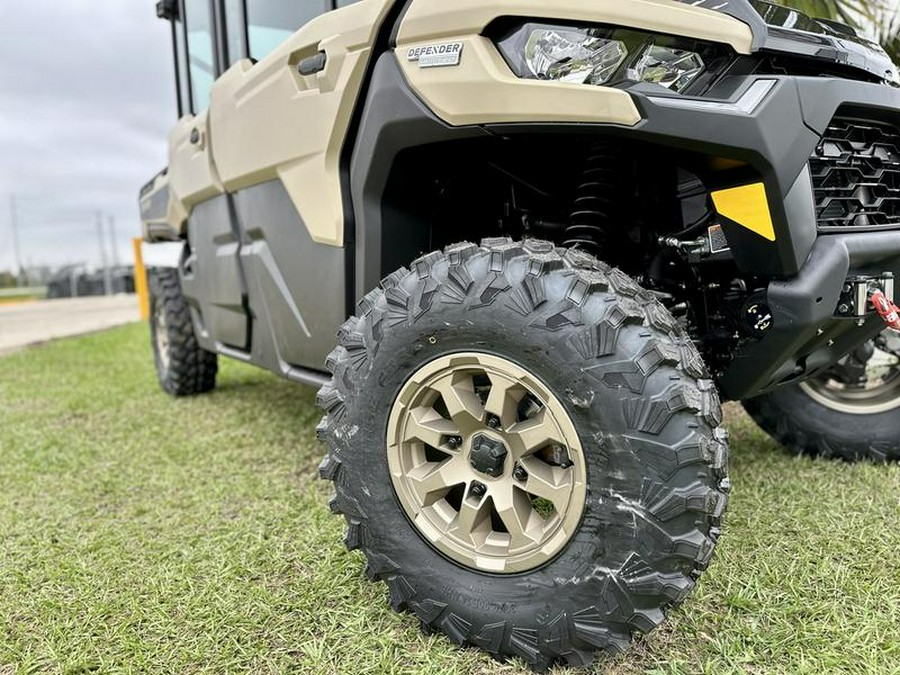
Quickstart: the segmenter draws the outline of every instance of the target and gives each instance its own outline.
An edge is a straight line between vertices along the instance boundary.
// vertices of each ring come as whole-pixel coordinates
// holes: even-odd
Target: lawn
[[[80,339],[53,343],[0,361],[0,675],[19,673],[389,673],[480,674],[528,672],[515,662],[498,664],[474,650],[457,650],[441,637],[421,635],[413,618],[390,612],[384,587],[364,580],[362,559],[342,546],[343,524],[326,509],[330,486],[316,479],[322,450],[315,441],[315,392],[232,362],[224,363],[217,392],[195,400],[168,400],[156,387],[145,328],[133,326]],[[733,499],[716,560],[685,607],[628,655],[596,669],[612,675],[639,673],[900,673],[900,466],[842,465],[785,456],[735,408],[731,410]]]

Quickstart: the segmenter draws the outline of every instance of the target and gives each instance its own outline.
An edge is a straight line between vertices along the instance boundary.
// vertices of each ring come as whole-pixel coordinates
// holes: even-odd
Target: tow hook
[[[900,331],[900,308],[887,298],[884,292],[878,288],[870,288],[869,293],[869,298],[876,311],[888,327],[896,331]]]

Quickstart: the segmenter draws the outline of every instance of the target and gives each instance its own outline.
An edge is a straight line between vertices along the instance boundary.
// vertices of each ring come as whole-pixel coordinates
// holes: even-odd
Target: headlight
[[[529,35],[525,48],[525,62],[531,72],[536,78],[597,85],[607,82],[618,70],[629,53],[623,42],[591,35],[589,31],[583,31],[553,28],[535,28]]]
[[[669,36],[653,34],[627,29],[596,26],[568,26],[528,22],[504,33],[496,42],[507,63],[519,77],[594,85],[602,85],[617,81],[631,81],[652,83],[680,93],[688,89],[703,76],[714,74],[724,58],[727,62],[730,51],[727,47]]]
[[[691,51],[655,45],[650,45],[644,51],[633,68],[628,71],[628,77],[637,81],[656,83],[678,92],[682,91],[695,81],[704,71],[705,65],[700,55]]]

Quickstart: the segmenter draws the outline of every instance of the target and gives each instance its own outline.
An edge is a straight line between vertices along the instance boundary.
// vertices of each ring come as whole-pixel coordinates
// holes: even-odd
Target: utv
[[[161,386],[175,397],[213,389],[220,354],[316,387],[326,415],[317,432],[329,451],[319,470],[337,491],[329,506],[347,520],[346,546],[366,554],[368,577],[388,583],[391,607],[415,614],[423,627],[501,658],[517,656],[536,667],[591,664],[597,650],[615,653],[654,628],[688,595],[713,555],[730,487],[720,398],[741,401],[763,428],[793,451],[852,459],[900,459],[900,334],[893,296],[900,254],[900,77],[883,50],[849,28],[756,0],[362,0],[163,0],[157,14],[171,23],[180,117],[169,138],[169,166],[140,192],[152,297],[151,330]]]

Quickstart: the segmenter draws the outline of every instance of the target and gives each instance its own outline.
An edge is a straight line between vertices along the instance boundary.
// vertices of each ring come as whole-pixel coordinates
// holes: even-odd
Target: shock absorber
[[[614,224],[620,210],[619,205],[624,196],[621,192],[624,165],[616,147],[607,141],[595,144],[590,150],[585,163],[585,168],[575,194],[573,210],[570,216],[570,222],[565,232],[564,247],[578,247],[601,257],[608,244],[610,225]]]

